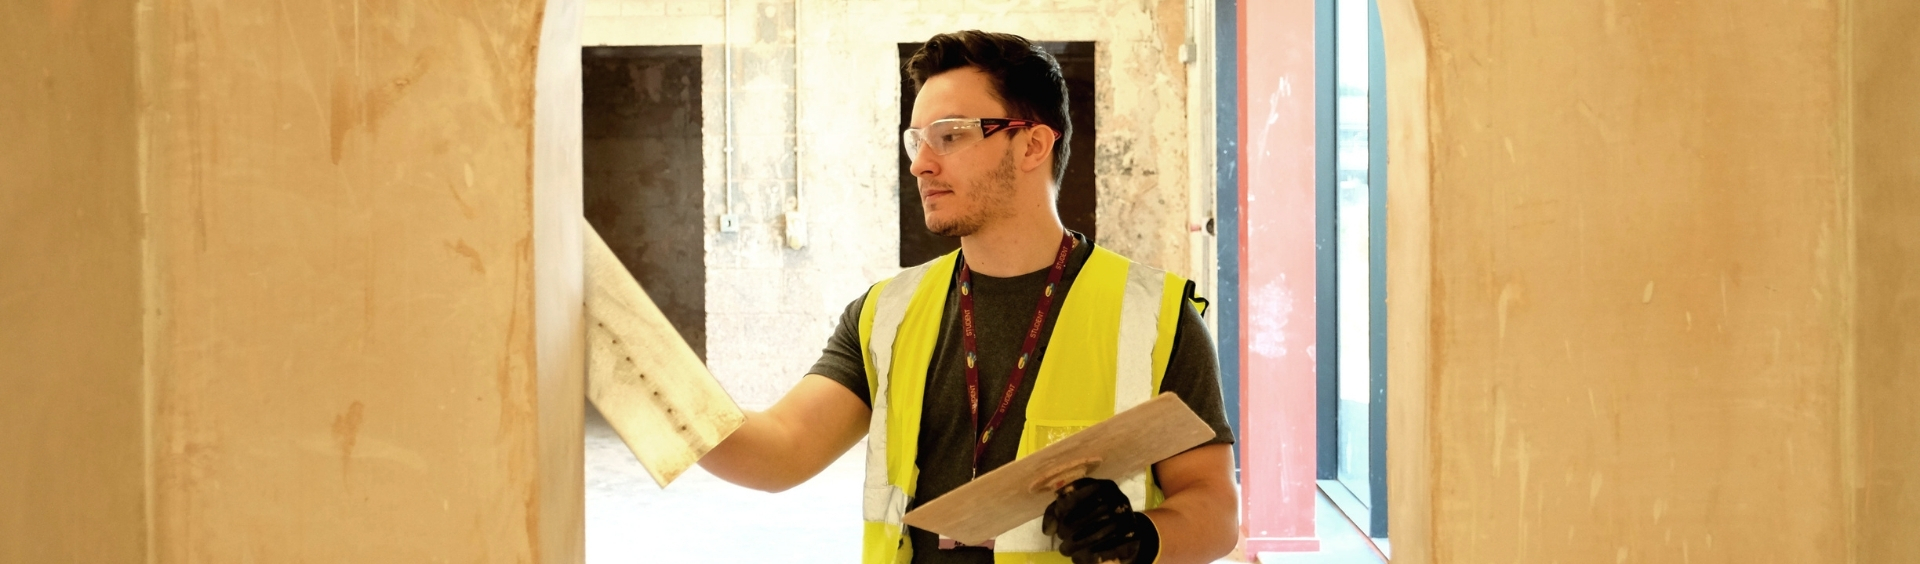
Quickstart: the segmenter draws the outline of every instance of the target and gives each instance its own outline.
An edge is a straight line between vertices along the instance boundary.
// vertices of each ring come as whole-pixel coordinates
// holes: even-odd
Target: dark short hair
[[[969,30],[932,36],[906,63],[906,69],[917,91],[929,78],[955,69],[973,67],[989,77],[993,93],[1013,115],[980,117],[1009,117],[1045,123],[1060,134],[1053,144],[1053,173],[1056,184],[1063,176],[1069,155],[1068,143],[1072,133],[1067,96],[1067,86],[1059,63],[1041,47],[1022,37],[1010,34]]]

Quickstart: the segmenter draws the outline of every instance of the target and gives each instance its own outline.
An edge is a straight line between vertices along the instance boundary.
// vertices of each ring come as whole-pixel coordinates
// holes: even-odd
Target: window
[[[1319,377],[1319,479],[1329,498],[1374,538],[1387,537],[1385,441],[1385,244],[1386,123],[1383,61],[1378,12],[1372,0],[1319,0],[1320,93],[1318,199],[1319,281],[1318,373]]]

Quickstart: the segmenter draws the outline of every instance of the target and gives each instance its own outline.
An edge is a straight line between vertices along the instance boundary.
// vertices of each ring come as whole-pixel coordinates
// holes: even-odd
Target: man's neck
[[[1065,230],[1057,218],[1048,218],[1047,222],[1036,222],[1032,225],[1001,225],[962,238],[961,243],[968,269],[979,274],[998,278],[1014,277],[1051,267],[1055,259]]]

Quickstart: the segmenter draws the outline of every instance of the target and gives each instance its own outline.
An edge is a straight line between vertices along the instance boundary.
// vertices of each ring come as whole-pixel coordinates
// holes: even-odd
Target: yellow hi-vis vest
[[[1097,245],[1072,285],[1058,316],[1028,404],[1016,459],[1156,396],[1167,366],[1187,286],[1187,280],[1131,261]],[[863,502],[864,528],[863,561],[867,564],[905,564],[911,561],[912,547],[903,534],[902,518],[918,480],[916,461],[926,379],[939,333],[958,252],[907,270],[870,288],[862,308],[859,329],[872,404]],[[1022,563],[1066,564],[1036,519],[995,538],[995,564]],[[1144,471],[1116,481],[1138,511],[1156,507],[1163,498],[1149,472]]]

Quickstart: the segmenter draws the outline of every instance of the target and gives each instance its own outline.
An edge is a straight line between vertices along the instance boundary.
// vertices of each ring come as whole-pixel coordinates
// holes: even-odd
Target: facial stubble
[[[1014,148],[1011,143],[1000,163],[986,175],[971,183],[972,192],[976,197],[976,205],[969,213],[946,222],[936,223],[929,213],[927,217],[927,226],[930,232],[947,237],[964,237],[974,234],[992,221],[1009,217],[1012,213],[1011,206],[1015,190],[1014,183],[1016,174]]]

